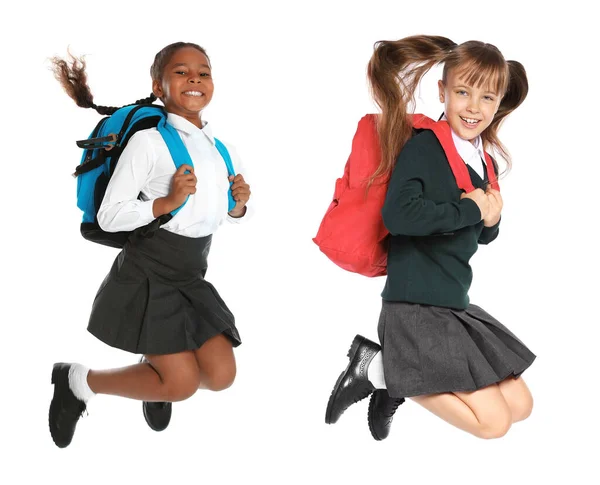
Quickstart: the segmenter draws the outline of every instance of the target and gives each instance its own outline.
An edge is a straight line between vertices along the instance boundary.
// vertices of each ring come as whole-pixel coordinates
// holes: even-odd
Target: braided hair
[[[75,102],[80,107],[93,109],[102,115],[111,115],[120,108],[116,107],[100,106],[95,104],[93,100],[93,96],[87,82],[86,64],[83,57],[78,58],[74,56],[69,52],[67,60],[57,57],[51,59],[53,73],[55,77],[60,83],[65,91]],[[205,50],[197,44],[191,43],[177,42],[167,46],[157,53],[150,69],[152,80],[161,80],[163,74],[164,68],[168,63],[173,54],[179,49],[185,47],[191,47],[198,50],[208,57]],[[158,98],[152,93],[147,97],[125,106],[145,104],[151,104]]]

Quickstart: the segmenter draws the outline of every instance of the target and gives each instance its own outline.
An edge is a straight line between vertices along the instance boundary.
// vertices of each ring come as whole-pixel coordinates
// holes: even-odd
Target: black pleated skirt
[[[382,350],[385,382],[390,396],[401,398],[420,395],[462,391],[474,391],[511,377],[519,377],[533,362],[536,356],[508,329],[478,306],[470,304],[465,310],[461,310],[411,303],[383,301],[378,330]]]
[[[100,287],[94,301],[88,326],[89,332],[108,345],[137,354],[169,354],[196,349],[213,336],[223,333],[231,339],[233,346],[238,346],[241,342],[233,316],[213,285],[204,279],[207,268],[207,259],[212,237],[192,238],[182,236],[160,229],[149,238],[132,235],[114,262],[109,273]]]

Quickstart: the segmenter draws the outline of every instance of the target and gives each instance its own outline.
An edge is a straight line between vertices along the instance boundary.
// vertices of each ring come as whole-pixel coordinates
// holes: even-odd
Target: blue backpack
[[[132,232],[107,232],[101,229],[98,223],[97,215],[110,179],[114,171],[123,150],[133,135],[140,130],[156,127],[163,138],[173,159],[176,169],[185,163],[193,167],[193,163],[185,146],[177,130],[167,123],[167,114],[160,105],[129,105],[119,109],[109,116],[102,119],[87,140],[76,141],[77,145],[84,150],[80,165],[76,169],[73,176],[77,178],[77,205],[83,212],[83,219],[81,225],[81,234],[85,239],[111,247],[122,248]],[[186,204],[187,201],[169,214],[162,215],[149,224],[135,231],[144,236],[150,236],[163,224],[169,221]],[[225,161],[229,175],[235,175],[230,156],[224,144],[215,138],[216,147]],[[235,207],[235,202],[229,189],[229,212]]]

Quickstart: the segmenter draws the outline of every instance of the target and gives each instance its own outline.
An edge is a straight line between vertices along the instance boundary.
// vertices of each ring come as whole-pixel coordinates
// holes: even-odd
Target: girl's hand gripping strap
[[[158,123],[157,128],[161,134],[166,143],[177,170],[182,164],[187,164],[193,167],[193,163],[185,146],[177,130],[168,123],[166,117]],[[230,155],[224,144],[219,140],[215,138],[215,144],[217,149],[225,162],[229,176],[235,176],[235,173]],[[229,204],[228,202],[228,211],[232,211],[236,204],[231,193],[231,188],[228,193]],[[189,199],[189,194],[185,202],[178,208],[171,212],[172,217],[177,214]],[[229,184],[230,188],[232,183]]]
[[[227,149],[223,143],[215,137],[215,144],[217,149],[221,155],[225,162],[229,176],[236,176],[233,166],[231,158]],[[232,211],[235,207],[236,203],[232,196],[231,189],[233,182],[229,184],[230,188],[228,194],[229,203],[228,206],[228,212]]]

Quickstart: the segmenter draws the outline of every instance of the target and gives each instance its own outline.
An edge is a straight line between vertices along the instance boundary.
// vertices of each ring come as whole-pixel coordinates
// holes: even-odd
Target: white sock
[[[87,380],[89,369],[82,365],[78,364],[72,364],[69,370],[69,374],[68,378],[69,382],[69,386],[75,397],[86,403],[95,395],[89,386]]]
[[[382,353],[380,350],[373,358],[370,363],[367,372],[367,376],[372,385],[377,389],[386,389],[386,386],[384,378],[384,373],[383,364]]]

